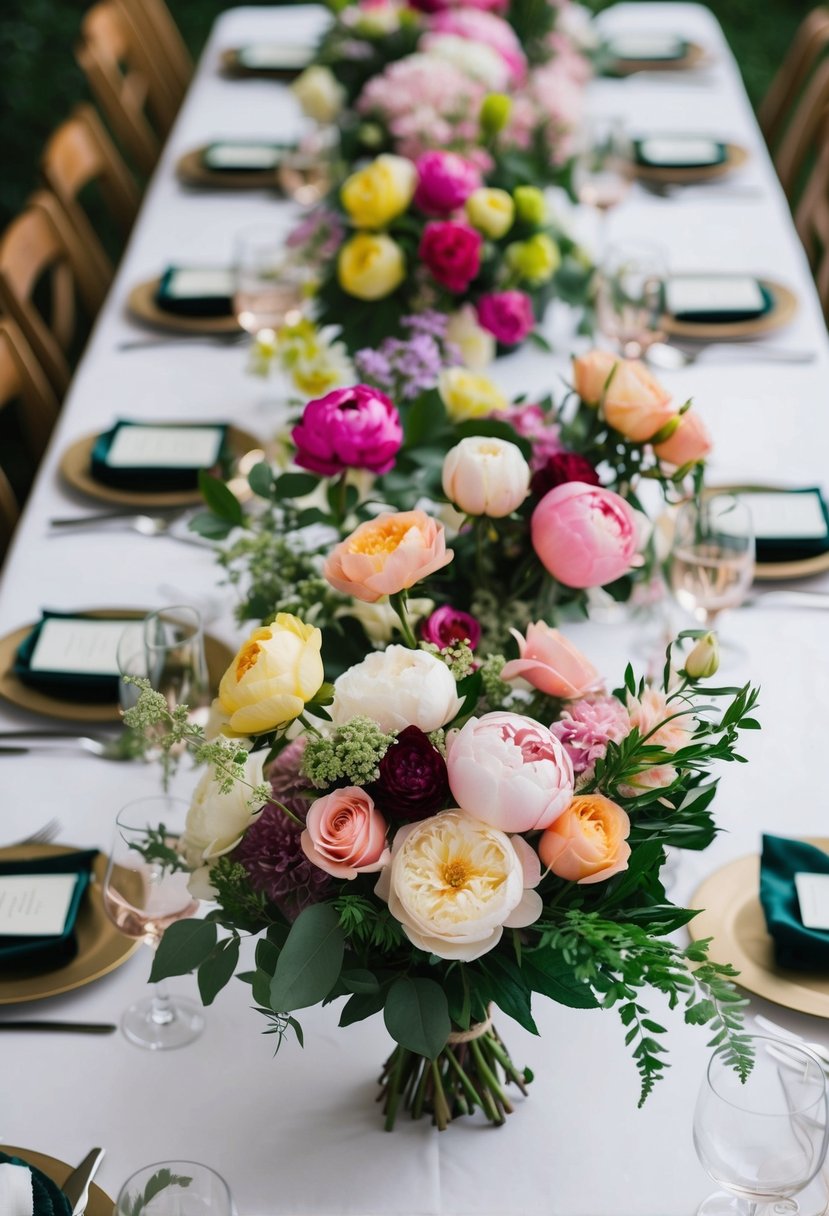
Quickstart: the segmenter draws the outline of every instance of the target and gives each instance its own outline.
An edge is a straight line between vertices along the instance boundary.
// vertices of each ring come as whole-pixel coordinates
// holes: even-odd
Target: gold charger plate
[[[793,319],[798,307],[796,296],[788,287],[771,280],[759,277],[756,281],[771,294],[773,302],[770,310],[762,316],[749,320],[714,323],[699,323],[680,321],[668,314],[661,318],[661,327],[666,335],[695,341],[720,341],[747,340],[785,326]]]
[[[0,638],[0,698],[32,713],[77,723],[112,723],[120,721],[120,709],[117,704],[76,702],[52,696],[21,682],[11,671],[17,649],[35,626],[30,623]],[[235,652],[209,633],[204,635],[205,651],[211,687],[215,691],[222,676],[232,660]],[[113,608],[89,610],[77,614],[94,618],[123,618],[127,620],[140,620],[148,611]]]
[[[774,957],[773,941],[767,932],[759,894],[760,858],[755,854],[731,862],[704,881],[694,894],[689,906],[704,908],[688,925],[692,939],[712,938],[709,954],[714,962],[733,964],[740,973],[737,982],[744,989],[783,1007],[829,1019],[829,975],[806,974],[777,967]],[[808,838],[809,843],[829,853],[829,838]]]
[[[829,571],[829,551],[809,557],[779,562],[755,562],[753,582],[767,582],[796,580],[813,576]],[[709,494],[720,493],[738,494],[753,491],[779,491],[788,488],[784,486],[751,483],[747,484],[716,486],[707,486],[704,492]]]
[[[8,1155],[17,1157],[39,1170],[60,1187],[76,1167],[42,1153],[27,1149],[0,1144],[0,1151]],[[88,1202],[85,1211],[85,1216],[112,1216],[115,1202],[93,1181],[90,1185]]]
[[[136,285],[131,291],[127,299],[127,310],[133,318],[152,327],[175,333],[214,335],[228,335],[241,334],[242,331],[235,316],[231,315],[200,317],[175,314],[160,308],[154,299],[160,283],[160,276]]]
[[[745,164],[749,155],[746,149],[736,144],[725,143],[726,159],[719,164],[687,167],[654,166],[636,163],[634,167],[634,176],[638,180],[648,183],[671,185],[680,185],[696,183],[702,183],[720,178],[735,170]]]
[[[202,496],[198,489],[174,491],[143,491],[123,489],[107,485],[96,480],[91,472],[91,454],[99,433],[93,433],[76,441],[65,450],[60,459],[59,472],[66,483],[73,489],[101,502],[143,509],[164,509],[194,506],[202,503]],[[227,428],[228,445],[234,458],[238,459],[249,452],[263,449],[261,442],[249,433],[232,425]]]
[[[679,58],[671,59],[619,59],[612,61],[607,70],[612,76],[626,76],[639,72],[666,71],[684,71],[699,67],[706,57],[705,47],[690,41],[685,55]]]
[[[93,863],[94,880],[84,895],[76,921],[78,952],[73,960],[60,968],[34,975],[18,971],[4,963],[0,977],[0,1006],[56,996],[81,987],[98,979],[117,968],[142,944],[120,933],[105,914],[101,897],[101,891],[108,861],[100,852]],[[1,849],[0,856],[3,860],[49,857],[75,851],[73,846],[31,843]]]
[[[240,60],[239,56],[241,48],[228,48],[220,54],[220,64],[222,72],[226,75],[238,78],[259,78],[289,81],[299,76],[306,66],[310,65],[312,58],[312,50],[308,50],[308,64],[301,66],[293,66],[281,68],[271,67],[249,67]]]
[[[219,190],[278,189],[278,166],[271,169],[239,170],[212,170],[203,163],[203,155],[209,145],[204,145],[185,154],[177,162],[176,171],[179,178],[185,185],[207,187]]]

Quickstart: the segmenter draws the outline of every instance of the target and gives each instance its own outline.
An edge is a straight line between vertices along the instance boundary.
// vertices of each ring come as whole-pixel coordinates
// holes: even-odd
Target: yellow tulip
[[[241,648],[221,680],[218,698],[221,709],[227,716],[229,731],[244,735],[262,734],[283,726],[298,717],[323,683],[324,673],[320,652],[323,635],[319,629],[305,624],[292,614],[280,613],[272,624],[255,630]]]
[[[354,297],[365,300],[378,300],[390,294],[402,283],[405,276],[405,261],[402,249],[394,240],[386,235],[360,232],[345,243],[340,250],[338,258],[338,281],[343,290]]]
[[[406,210],[414,194],[417,183],[417,171],[413,163],[405,158],[384,153],[364,168],[350,175],[341,188],[340,197],[344,207],[356,227],[372,229],[382,228]]]

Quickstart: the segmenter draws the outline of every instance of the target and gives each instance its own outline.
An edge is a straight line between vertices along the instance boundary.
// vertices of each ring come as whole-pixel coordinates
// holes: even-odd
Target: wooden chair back
[[[809,165],[810,158],[819,154],[819,144],[829,103],[829,57],[818,66],[797,104],[773,158],[778,175],[789,201],[794,205],[800,194]]]
[[[824,315],[829,319],[829,129],[825,128],[823,147],[816,165],[811,175],[795,213],[795,223],[809,260],[814,276]]]
[[[140,195],[136,183],[116,149],[92,106],[84,104],[76,107],[71,117],[59,126],[47,143],[41,162],[41,169],[47,185],[60,202],[88,257],[108,283],[113,278],[114,268],[89,216],[78,199],[84,188],[94,182],[109,213],[124,237],[128,234],[137,213]]]
[[[794,39],[758,110],[758,117],[762,131],[770,147],[777,143],[801,93],[822,52],[829,46],[829,11],[825,8],[814,8],[804,19],[796,32]]]
[[[107,281],[84,255],[83,248],[56,199],[46,191],[40,191],[29,200],[25,209],[11,223],[0,238],[0,309],[17,323],[56,392],[61,396],[68,386],[71,372],[68,357],[79,328],[76,296],[90,318],[96,316],[106,293]],[[47,299],[42,305],[38,297],[45,287]]]
[[[153,61],[164,66],[166,79],[176,100],[180,103],[188,87],[193,74],[193,62],[183,38],[165,0],[116,0],[125,20]]]

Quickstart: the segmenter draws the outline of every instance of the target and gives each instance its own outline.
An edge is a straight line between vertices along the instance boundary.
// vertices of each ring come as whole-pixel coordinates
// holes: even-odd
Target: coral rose
[[[391,400],[377,389],[364,385],[356,385],[348,388],[337,389],[306,405],[300,422],[290,433],[296,447],[295,464],[330,478],[350,468],[362,468],[381,475],[391,469],[403,440],[403,431],[398,412]]]
[[[306,624],[291,614],[280,612],[271,624],[255,630],[241,648],[220,681],[218,695],[219,707],[226,716],[228,730],[242,735],[260,734],[282,726],[298,717],[323,683],[324,674],[321,656],[322,633],[319,629]]]
[[[509,630],[519,646],[519,658],[506,663],[501,672],[501,679],[508,681],[521,677],[539,690],[552,697],[571,699],[583,696],[588,691],[597,687],[601,681],[599,673],[581,652],[559,631],[540,621],[528,625],[525,638],[515,629]]]
[[[631,507],[618,495],[601,487],[575,482],[568,482],[549,491],[536,507],[531,520],[532,544],[539,558],[551,575],[566,586],[581,588],[601,586],[615,581],[631,569],[637,550],[636,517]]]
[[[344,787],[312,802],[307,814],[306,827],[301,836],[301,846],[307,858],[324,871],[336,877],[351,880],[361,873],[376,872],[388,863],[390,853],[386,845],[386,823],[366,791],[358,787]]]
[[[541,837],[538,846],[541,862],[558,877],[581,884],[590,884],[606,880],[627,868],[631,850],[627,840],[630,830],[630,820],[622,807],[600,794],[595,793],[574,797],[568,808]]]
[[[370,603],[408,588],[451,562],[454,555],[452,550],[446,550],[444,527],[420,510],[405,512],[385,513],[358,526],[352,534],[334,548],[323,566],[323,575],[335,589]]]
[[[604,417],[608,425],[633,442],[646,442],[675,417],[677,412],[668,393],[640,361],[620,358],[609,352],[597,350],[573,360],[574,387],[579,396],[588,404],[602,407]]]
[[[654,445],[654,452],[658,458],[676,466],[681,466],[701,462],[709,455],[713,447],[712,437],[701,417],[693,411],[688,411],[680,417],[678,427],[665,441]]]

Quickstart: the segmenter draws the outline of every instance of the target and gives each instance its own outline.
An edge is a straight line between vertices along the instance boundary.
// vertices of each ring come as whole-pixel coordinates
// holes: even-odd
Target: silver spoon
[[[708,354],[720,352],[726,355],[728,362],[757,361],[786,364],[803,364],[813,362],[817,356],[814,351],[796,350],[754,343],[749,344],[727,343],[723,342],[707,345],[695,350],[667,343],[654,343],[644,354],[645,362],[656,368],[669,371],[680,370],[694,364]]]
[[[58,518],[50,519],[50,526],[56,529],[73,529],[96,528],[101,524],[116,523],[120,526],[149,537],[167,534],[178,520],[181,513],[170,516],[139,514],[103,513],[89,516]]]

